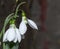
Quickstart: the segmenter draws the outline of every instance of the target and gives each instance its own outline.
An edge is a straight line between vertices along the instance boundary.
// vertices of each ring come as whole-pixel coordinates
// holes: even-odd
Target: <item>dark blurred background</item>
[[[22,6],[23,11],[24,9],[27,14],[27,17],[35,21],[39,29],[38,31],[36,30],[34,30],[28,26],[28,30],[26,34],[25,35],[25,39],[22,40],[20,44],[19,49],[60,49],[60,0],[22,0],[23,1],[26,1],[28,3]],[[10,13],[15,11],[16,5],[16,0],[0,0],[0,32],[2,29],[4,21],[8,14],[10,14]],[[17,21],[18,24],[17,25],[19,24],[21,20],[18,18]],[[21,0],[19,0],[17,4],[21,2],[22,1]],[[44,26],[45,25],[45,28],[45,29],[41,29],[43,28],[44,28],[44,27],[43,27],[40,26]],[[43,18],[42,20],[42,17],[47,17],[45,19]],[[45,21],[42,21],[43,20]]]

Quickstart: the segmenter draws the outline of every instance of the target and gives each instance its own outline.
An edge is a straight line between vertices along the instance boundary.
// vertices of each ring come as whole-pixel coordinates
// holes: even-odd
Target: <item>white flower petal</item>
[[[15,29],[13,28],[9,28],[7,36],[7,40],[10,42],[14,40],[15,38],[15,34],[16,36],[15,31]]]
[[[21,36],[18,29],[16,27],[16,34],[18,42],[21,42]]]
[[[3,42],[6,42],[7,41],[6,37],[7,37],[8,30],[7,30],[4,35],[3,38]]]
[[[38,29],[38,28],[35,22],[29,19],[27,19],[28,23],[29,24],[31,28],[39,30]]]
[[[26,33],[27,29],[27,27],[24,21],[22,21],[19,27],[20,34],[23,35]]]
[[[16,34],[15,39],[13,42],[16,43],[17,41],[17,36]]]

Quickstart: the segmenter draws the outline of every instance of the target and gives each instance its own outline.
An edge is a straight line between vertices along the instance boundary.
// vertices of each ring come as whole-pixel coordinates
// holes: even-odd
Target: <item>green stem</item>
[[[17,6],[15,14],[15,18],[18,17],[16,16],[19,10],[18,10],[20,6],[26,3],[27,2],[22,2]]]
[[[5,43],[3,43],[3,49],[6,49]]]
[[[22,11],[22,16],[25,16],[26,18],[26,15],[24,11],[25,10],[20,9],[21,13]]]

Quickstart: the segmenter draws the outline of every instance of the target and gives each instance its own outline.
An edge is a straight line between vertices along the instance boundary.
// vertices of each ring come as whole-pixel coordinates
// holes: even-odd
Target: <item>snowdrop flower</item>
[[[23,17],[22,16],[22,20],[19,26],[19,30],[21,35],[24,35],[27,30],[27,25],[26,27],[27,21],[25,19],[27,18]]]
[[[18,40],[18,42],[21,42],[21,36],[19,32],[18,28],[16,28],[15,24],[11,24],[9,28],[5,33],[3,37],[3,42],[5,42],[9,41],[9,42],[13,41],[15,44]]]
[[[19,30],[21,35],[24,35],[26,33],[27,29],[26,23],[27,25],[28,23],[30,27],[34,29],[37,29],[38,31],[38,28],[34,21],[31,20],[26,18],[24,15],[22,18],[22,20],[19,26]]]

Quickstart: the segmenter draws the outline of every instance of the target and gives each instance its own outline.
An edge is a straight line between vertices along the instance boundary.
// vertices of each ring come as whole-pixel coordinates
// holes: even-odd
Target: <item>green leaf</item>
[[[19,45],[20,44],[15,43],[15,45],[12,41],[11,43],[7,42],[9,43],[3,43],[3,49],[18,49]]]
[[[11,48],[14,49],[18,49],[19,45],[15,45]]]
[[[6,44],[5,49],[10,49],[10,48],[8,44]]]
[[[19,45],[20,44],[16,43],[10,42],[9,45],[10,49],[18,49]]]
[[[6,46],[4,42],[3,45],[3,49],[7,49],[6,48],[5,46]]]

